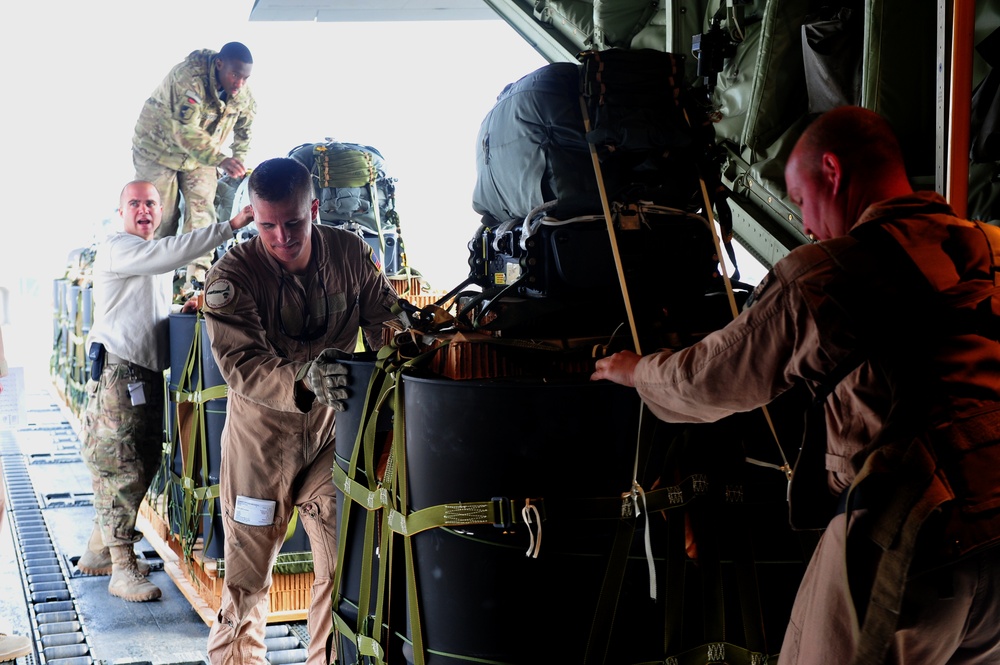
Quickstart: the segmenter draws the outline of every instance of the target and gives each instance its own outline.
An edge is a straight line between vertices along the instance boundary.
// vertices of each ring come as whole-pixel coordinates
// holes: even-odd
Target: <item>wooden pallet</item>
[[[221,603],[223,577],[219,576],[217,559],[203,556],[200,538],[190,556],[185,556],[179,537],[171,532],[169,525],[160,512],[145,501],[140,508],[136,526],[164,561],[164,569],[204,622],[209,626],[213,624]],[[311,598],[311,590],[315,576],[313,572],[289,574],[275,572],[272,576],[272,585],[269,591],[269,612],[267,618],[267,623],[276,623],[306,620]]]
[[[435,303],[446,295],[446,292],[433,292],[424,290],[423,285],[423,278],[416,276],[408,276],[389,276],[388,278],[398,294],[418,308],[426,307]],[[442,307],[446,309],[450,306],[452,299],[449,299],[446,303],[442,303]]]

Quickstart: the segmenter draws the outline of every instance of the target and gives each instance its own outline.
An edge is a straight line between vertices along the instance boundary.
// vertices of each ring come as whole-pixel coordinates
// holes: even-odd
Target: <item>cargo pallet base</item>
[[[204,556],[200,538],[190,556],[185,556],[180,538],[171,532],[168,522],[156,508],[144,501],[141,507],[137,526],[163,560],[165,570],[205,623],[211,627],[220,608],[223,585],[223,576],[219,575],[217,559]],[[268,623],[305,621],[310,603],[314,573],[282,573],[274,572],[269,597]]]

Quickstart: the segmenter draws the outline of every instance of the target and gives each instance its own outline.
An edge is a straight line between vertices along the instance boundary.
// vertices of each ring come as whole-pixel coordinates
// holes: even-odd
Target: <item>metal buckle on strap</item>
[[[491,502],[494,506],[494,519],[493,526],[497,528],[507,529],[513,526],[513,512],[509,498],[505,497],[492,497]]]

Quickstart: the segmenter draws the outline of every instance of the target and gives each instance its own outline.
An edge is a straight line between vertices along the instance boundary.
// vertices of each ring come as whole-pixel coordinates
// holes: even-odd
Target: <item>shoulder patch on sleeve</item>
[[[769,287],[774,280],[772,271],[768,271],[752,292],[745,302],[743,308],[746,309],[753,305],[755,301],[759,299]]]
[[[374,248],[369,245],[368,248],[368,255],[369,259],[375,267],[377,271],[382,271],[382,266],[374,250]]]
[[[219,311],[223,310],[235,300],[235,288],[228,279],[221,278],[215,280],[209,284],[205,290],[204,304],[207,309]]]
[[[178,110],[178,120],[185,124],[192,122],[199,114],[199,108],[201,101],[199,97],[188,90],[185,95]]]

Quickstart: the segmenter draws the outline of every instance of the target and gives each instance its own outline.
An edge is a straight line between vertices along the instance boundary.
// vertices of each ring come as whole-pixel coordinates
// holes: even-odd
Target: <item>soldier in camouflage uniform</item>
[[[234,178],[241,178],[246,174],[245,160],[249,147],[252,123],[256,112],[256,103],[246,82],[252,70],[252,56],[245,45],[230,41],[217,53],[211,50],[195,51],[173,68],[145,103],[135,126],[132,153],[136,179],[152,182],[158,190],[163,204],[163,222],[155,237],[175,235],[180,224],[180,198],[183,197],[184,217],[181,232],[185,233],[217,222],[214,203],[219,170]],[[188,267],[188,285],[192,278],[202,281],[212,258],[209,254]],[[231,156],[222,153],[231,137]]]
[[[81,454],[91,473],[94,492],[95,524],[86,550],[76,564],[83,574],[110,575],[109,594],[131,601],[147,601],[160,597],[161,590],[143,576],[147,572],[136,559],[132,545],[142,537],[135,529],[138,510],[159,463],[163,446],[164,371],[169,363],[168,317],[171,311],[172,272],[232,238],[233,232],[252,221],[252,211],[248,205],[229,222],[219,222],[176,237],[154,238],[163,213],[157,190],[149,181],[134,181],[124,187],[118,212],[123,221],[123,231],[111,235],[97,246],[93,270],[94,322],[87,339],[92,371],[87,386],[87,404],[83,424]]]

